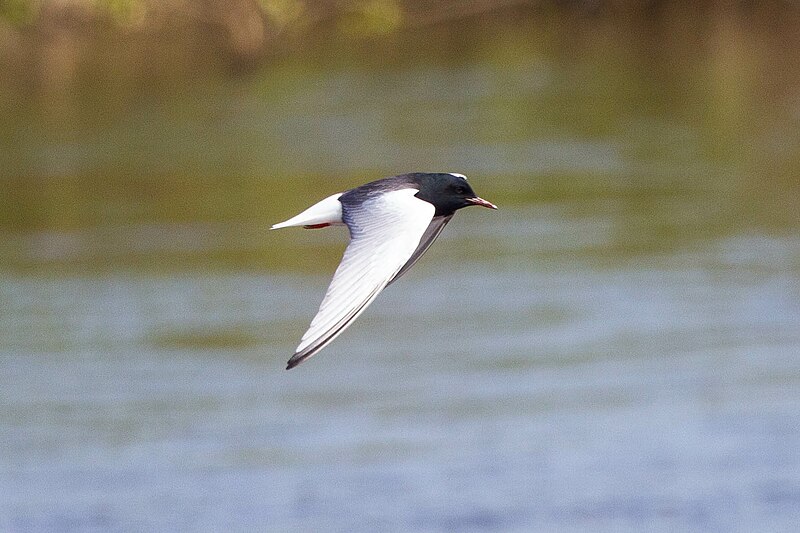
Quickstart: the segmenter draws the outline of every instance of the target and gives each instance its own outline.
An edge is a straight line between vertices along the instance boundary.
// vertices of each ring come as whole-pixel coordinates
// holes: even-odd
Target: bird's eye
[[[456,189],[456,193],[459,194],[465,194],[466,192],[466,188],[462,186],[457,186]]]

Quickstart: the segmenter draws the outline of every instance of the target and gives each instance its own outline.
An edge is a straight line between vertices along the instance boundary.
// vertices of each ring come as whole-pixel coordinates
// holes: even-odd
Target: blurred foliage
[[[513,0],[173,0],[1,0],[0,5],[0,68],[6,75],[0,79],[0,93],[17,97],[104,83],[138,83],[144,87],[216,73],[225,76],[253,72],[272,59],[328,42],[342,47],[341,38],[367,42],[387,36],[401,38],[404,33],[420,31],[449,33],[454,24],[466,24],[474,31],[494,31],[503,25],[513,29],[556,14],[566,20],[604,24],[608,18],[631,22],[643,32],[656,21],[673,20],[677,34],[687,33],[679,24],[697,25],[697,21],[685,19],[687,14],[698,17],[709,29],[735,12],[784,25],[784,18],[797,19],[799,6],[783,2],[683,2],[618,0],[614,2]],[[536,29],[548,31],[547,23]]]
[[[307,15],[307,6],[302,0],[259,0],[259,5],[266,15],[276,26],[278,30],[293,26],[299,26]]]
[[[387,0],[341,1],[266,0],[196,1],[0,1],[0,116],[0,268],[101,268],[156,263],[166,267],[191,261],[278,268],[305,261],[299,268],[315,268],[322,256],[336,257],[342,236],[308,231],[300,242],[285,233],[264,231],[272,223],[307,206],[309,200],[374,177],[411,169],[462,171],[477,181],[480,194],[511,210],[541,203],[565,206],[566,216],[613,220],[614,242],[601,250],[607,259],[672,247],[751,228],[783,232],[800,230],[800,53],[799,9],[788,3],[634,2],[415,1]],[[312,244],[319,254],[295,249]]]
[[[6,0],[0,4],[0,19],[16,29],[34,23],[38,12],[39,3],[32,0]]]

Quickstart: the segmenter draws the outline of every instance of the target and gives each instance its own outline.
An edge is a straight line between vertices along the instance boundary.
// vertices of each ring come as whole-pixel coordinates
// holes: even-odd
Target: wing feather
[[[345,204],[343,218],[350,230],[351,240],[336,271],[318,311],[288,364],[286,368],[292,368],[322,349],[348,327],[411,260],[416,261],[415,255],[421,246],[421,241],[427,238],[435,210],[433,205],[415,197],[417,190],[408,188],[377,195],[353,206]]]
[[[391,280],[389,284],[393,283],[410,269],[414,265],[433,243],[438,237],[448,222],[452,219],[453,215],[434,217],[423,235],[417,248],[409,259]]]

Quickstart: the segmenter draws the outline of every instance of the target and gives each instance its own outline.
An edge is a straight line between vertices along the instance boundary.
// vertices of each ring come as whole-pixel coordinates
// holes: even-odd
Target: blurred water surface
[[[366,46],[324,46],[281,59],[248,78],[199,84],[169,96],[144,93],[124,105],[100,106],[104,92],[24,107],[3,125],[0,268],[0,529],[12,531],[236,530],[313,531],[792,531],[800,521],[800,90],[797,54],[788,54],[799,33],[730,16],[679,31],[667,24],[643,28],[618,21],[543,20],[539,26],[463,27],[440,32],[424,28]],[[478,193],[500,205],[500,211],[462,210],[430,253],[325,351],[292,372],[282,370],[321,298],[347,237],[343,230],[269,232],[267,228],[324,196],[381,176],[414,169],[466,172]]]

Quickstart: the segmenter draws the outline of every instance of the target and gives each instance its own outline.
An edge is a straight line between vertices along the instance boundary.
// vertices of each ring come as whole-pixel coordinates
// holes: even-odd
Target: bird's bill
[[[465,200],[473,205],[476,205],[492,209],[497,209],[497,206],[479,197],[475,197],[473,198],[469,198]]]

